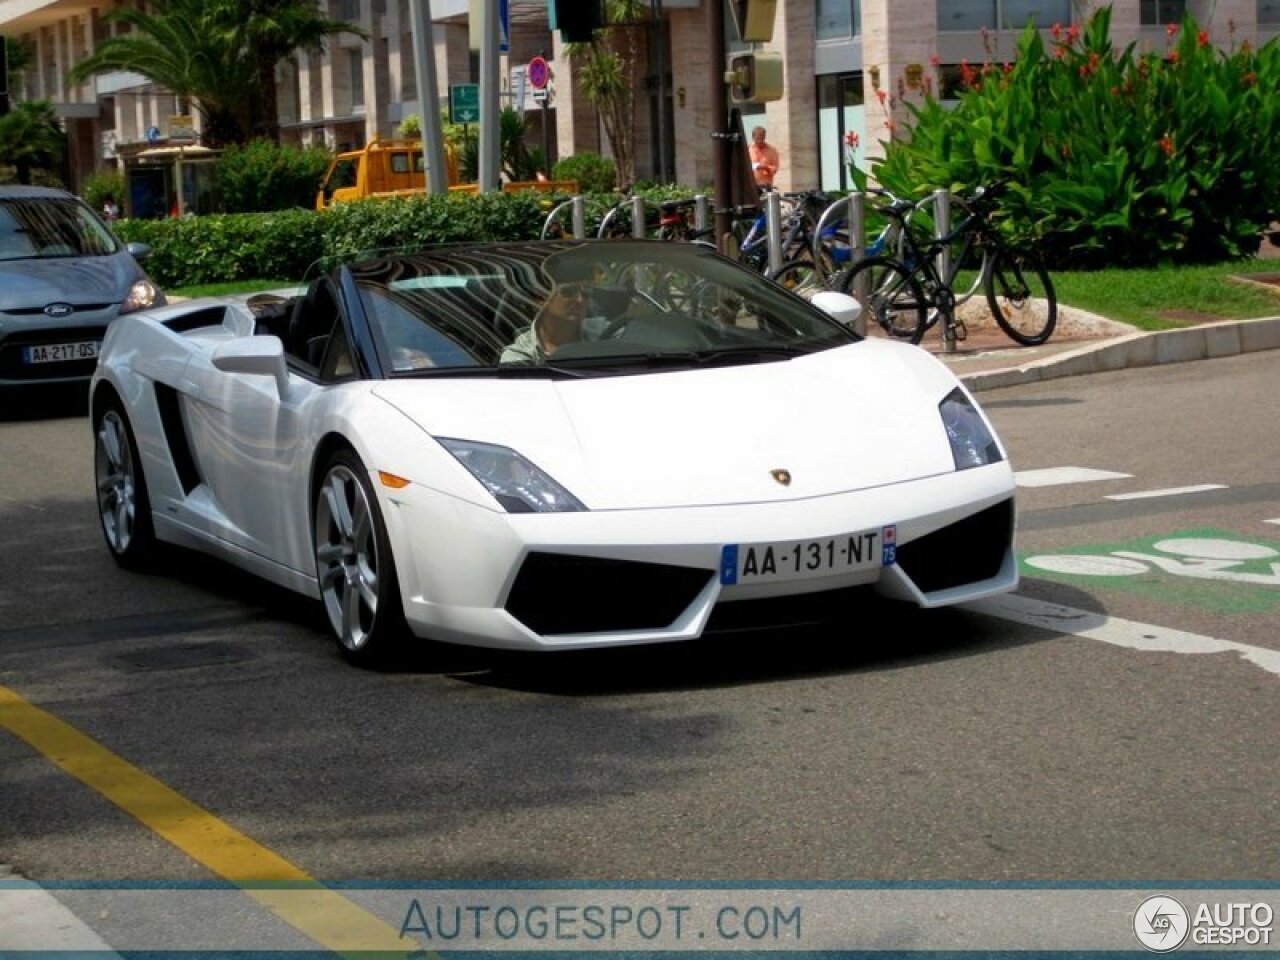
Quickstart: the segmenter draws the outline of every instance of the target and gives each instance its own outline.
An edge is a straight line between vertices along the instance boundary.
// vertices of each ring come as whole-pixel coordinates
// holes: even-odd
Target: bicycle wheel
[[[994,254],[984,284],[988,305],[998,325],[1017,343],[1033,346],[1046,343],[1055,328],[1057,316],[1056,294],[1049,275],[1035,256],[1002,248]]]
[[[927,302],[920,284],[904,266],[890,258],[872,257],[860,261],[840,279],[840,290],[858,300],[866,317],[874,322],[879,331],[895,339],[905,340],[914,344],[920,343],[927,327]],[[869,321],[866,328],[869,335],[877,332]]]
[[[771,279],[777,284],[799,295],[807,298],[825,289],[826,285],[820,272],[811,261],[796,260],[785,264]]]

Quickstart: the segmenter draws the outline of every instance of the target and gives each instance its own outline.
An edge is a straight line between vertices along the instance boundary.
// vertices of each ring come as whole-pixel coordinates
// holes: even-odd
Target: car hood
[[[135,261],[127,254],[94,257],[0,260],[0,310],[39,307],[58,302],[80,305],[118,303],[123,301],[131,286],[142,274]]]
[[[592,509],[629,509],[791,500],[879,486],[950,472],[955,466],[936,406],[958,383],[949,371],[923,350],[894,343],[869,341],[782,362],[583,379],[401,380],[380,383],[373,391],[434,435],[497,444],[512,448],[542,468]],[[773,472],[786,471],[791,483],[778,481]]]

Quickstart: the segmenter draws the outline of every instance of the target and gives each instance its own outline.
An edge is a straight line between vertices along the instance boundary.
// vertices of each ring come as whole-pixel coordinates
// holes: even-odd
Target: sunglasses
[[[584,299],[587,295],[585,287],[579,283],[571,283],[569,284],[564,284],[556,288],[556,294],[565,299]]]

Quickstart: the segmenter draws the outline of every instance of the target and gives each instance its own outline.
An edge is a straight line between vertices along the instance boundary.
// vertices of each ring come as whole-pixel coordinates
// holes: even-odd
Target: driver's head
[[[543,347],[548,353],[563,344],[580,339],[582,321],[586,314],[588,298],[588,283],[592,277],[591,264],[569,252],[550,256],[544,264],[545,272],[551,280],[551,288],[538,316],[537,331]]]

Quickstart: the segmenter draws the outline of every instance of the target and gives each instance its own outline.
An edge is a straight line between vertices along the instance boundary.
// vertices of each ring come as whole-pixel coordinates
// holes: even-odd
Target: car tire
[[[324,463],[314,497],[313,540],[317,579],[326,616],[342,655],[349,661],[362,666],[385,665],[407,634],[394,560],[381,511],[364,464],[352,449],[343,448],[332,453]]]
[[[107,545],[116,563],[127,569],[144,569],[154,561],[157,547],[149,497],[134,434],[122,403],[114,394],[96,406],[93,419],[94,441],[94,470],[99,519]]]

